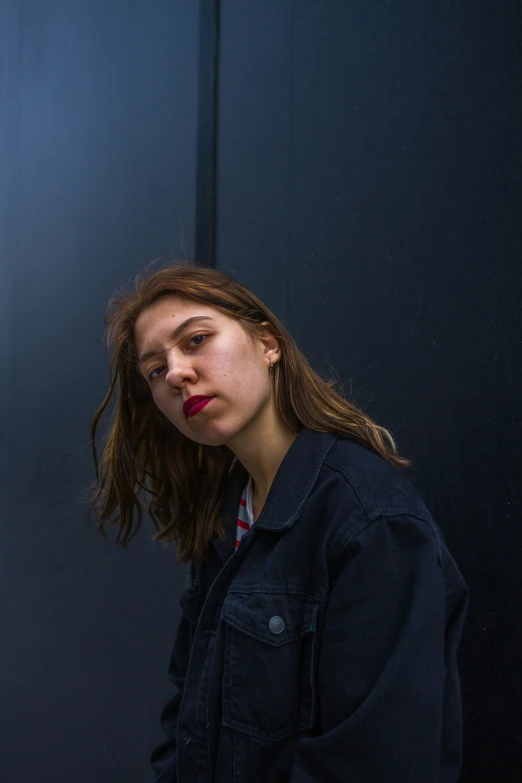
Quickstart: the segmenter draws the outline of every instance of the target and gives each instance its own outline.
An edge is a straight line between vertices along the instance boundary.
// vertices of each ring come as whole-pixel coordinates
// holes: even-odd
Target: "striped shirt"
[[[243,535],[249,530],[253,523],[252,498],[252,478],[250,475],[248,482],[245,486],[240,502],[237,520],[236,533],[236,548],[237,548]]]

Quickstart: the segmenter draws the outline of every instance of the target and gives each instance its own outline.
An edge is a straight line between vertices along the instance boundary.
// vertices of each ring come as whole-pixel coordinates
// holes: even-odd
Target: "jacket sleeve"
[[[464,582],[454,626],[446,627],[446,592],[433,528],[428,522],[408,515],[381,518],[371,523],[344,547],[332,574],[330,599],[325,614],[317,667],[319,734],[298,740],[289,783],[435,783],[458,780],[461,762],[461,706],[456,654],[468,592]]]
[[[155,783],[178,783],[177,770],[176,735],[179,709],[182,696],[190,652],[192,633],[192,626],[186,616],[182,615],[177,631],[169,666],[169,679],[177,689],[175,693],[166,704],[161,714],[161,728],[167,739],[153,750],[150,759],[151,765],[156,775],[154,779]]]

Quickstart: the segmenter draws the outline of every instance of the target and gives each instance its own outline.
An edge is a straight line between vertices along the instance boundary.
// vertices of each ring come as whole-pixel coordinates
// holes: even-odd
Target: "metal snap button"
[[[272,633],[276,634],[280,634],[285,628],[285,624],[283,618],[279,616],[273,616],[269,621],[269,628]]]

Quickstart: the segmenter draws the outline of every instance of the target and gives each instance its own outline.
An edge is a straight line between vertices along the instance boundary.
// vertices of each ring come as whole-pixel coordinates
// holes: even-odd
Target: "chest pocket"
[[[222,610],[222,617],[226,624],[223,681],[223,723],[229,727],[262,739],[275,741],[311,728],[314,710],[314,658],[318,604],[299,595],[276,593],[262,593],[242,594],[227,594]]]

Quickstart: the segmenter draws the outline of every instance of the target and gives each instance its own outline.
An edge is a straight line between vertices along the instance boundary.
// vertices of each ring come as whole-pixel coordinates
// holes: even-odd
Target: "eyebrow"
[[[187,319],[174,329],[169,336],[171,340],[176,340],[187,327],[194,322],[198,322],[204,320],[213,320],[213,318],[209,316],[205,316],[193,316]],[[136,366],[139,370],[141,364],[157,356],[166,351],[160,351],[150,350],[139,356]]]

